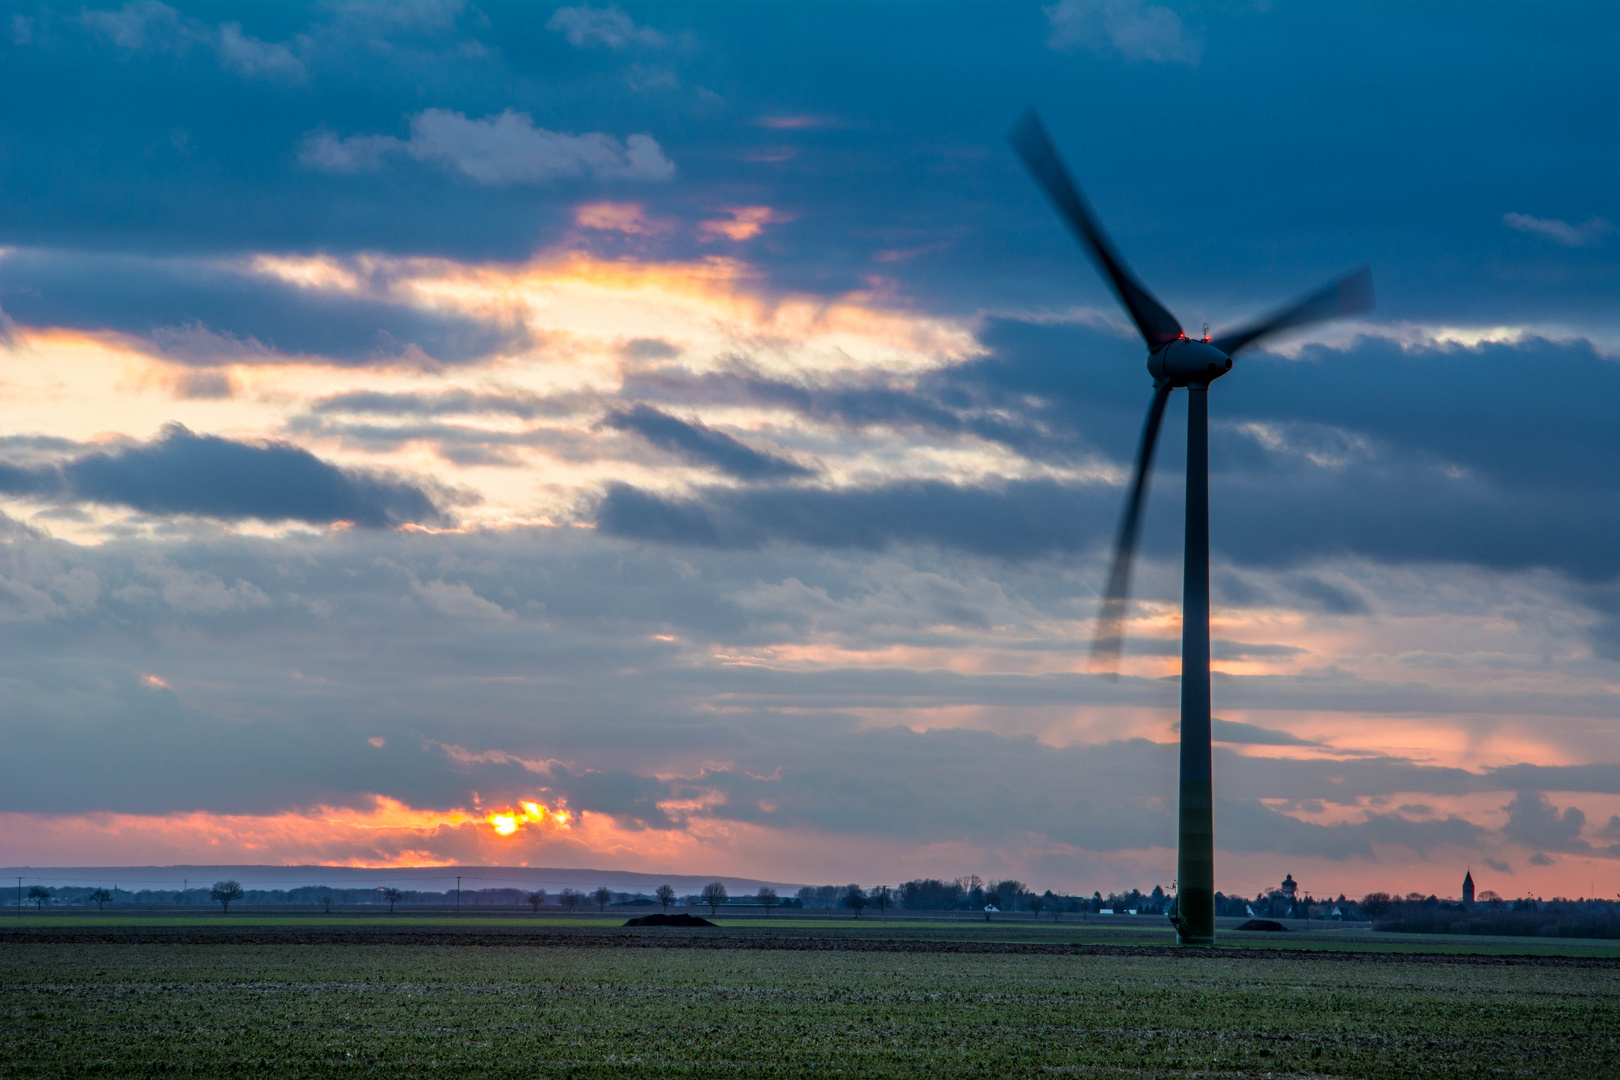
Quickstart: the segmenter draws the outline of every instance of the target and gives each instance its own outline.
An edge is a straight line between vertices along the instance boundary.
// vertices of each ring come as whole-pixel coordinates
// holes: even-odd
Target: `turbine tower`
[[[1011,145],[1096,264],[1134,320],[1148,348],[1147,368],[1154,386],[1091,652],[1096,664],[1115,671],[1123,639],[1129,581],[1157,442],[1171,389],[1189,390],[1184,558],[1177,895],[1170,915],[1182,945],[1211,945],[1215,941],[1210,694],[1208,479],[1208,391],[1213,382],[1233,369],[1232,355],[1268,336],[1296,327],[1369,310],[1374,306],[1370,268],[1362,267],[1254,324],[1216,338],[1189,339],[1174,316],[1139,282],[1112,244],[1065,167],[1038,116],[1029,109],[1009,135]]]

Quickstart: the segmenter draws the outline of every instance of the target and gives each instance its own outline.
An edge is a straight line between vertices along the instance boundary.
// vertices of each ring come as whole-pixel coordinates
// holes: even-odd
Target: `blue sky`
[[[1219,887],[1250,891],[1291,872],[1319,891],[1394,886],[1446,892],[1471,864],[1507,893],[1620,888],[1620,747],[1612,735],[1620,657],[1613,397],[1620,374],[1620,193],[1611,6],[1062,3],[1043,5],[16,4],[0,17],[0,81],[17,107],[0,116],[0,581],[8,863],[478,860],[722,872],[788,881],[1014,874],[1061,889],[1169,884],[1183,423],[1174,398],[1154,490],[1123,678],[1091,675],[1084,652],[1149,384],[1130,324],[1003,141],[1019,111],[1034,104],[1128,260],[1186,327],[1223,330],[1366,262],[1374,268],[1377,310],[1248,352],[1211,398],[1217,748]],[[486,819],[528,799],[557,812],[498,837]]]

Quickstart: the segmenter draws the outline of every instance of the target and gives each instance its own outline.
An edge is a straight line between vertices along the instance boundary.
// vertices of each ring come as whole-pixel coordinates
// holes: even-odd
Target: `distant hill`
[[[313,865],[297,866],[241,865],[180,865],[168,866],[70,867],[0,867],[0,888],[22,876],[25,885],[115,887],[131,891],[206,887],[216,880],[234,879],[248,889],[291,889],[309,885],[337,888],[396,888],[421,891],[454,889],[459,874],[463,890],[507,887],[544,889],[554,894],[565,887],[587,892],[602,885],[619,892],[649,892],[666,882],[680,894],[697,893],[706,883],[721,880],[732,895],[754,894],[763,884],[771,886],[784,896],[791,896],[800,885],[710,874],[658,874],[586,868],[487,866],[404,867],[375,869]]]

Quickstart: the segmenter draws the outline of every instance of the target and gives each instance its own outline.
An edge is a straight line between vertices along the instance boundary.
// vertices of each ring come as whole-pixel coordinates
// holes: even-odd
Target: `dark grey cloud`
[[[504,415],[525,419],[575,415],[599,402],[601,395],[589,394],[542,395],[521,391],[480,391],[453,389],[436,392],[421,391],[407,392],[353,391],[330,395],[314,401],[309,408],[316,414],[378,415],[385,416]]]
[[[1304,739],[1289,733],[1243,722],[1212,718],[1212,734],[1215,741],[1232,744],[1299,746],[1322,746],[1319,742]]]
[[[1553,851],[1589,851],[1591,846],[1579,837],[1585,823],[1585,815],[1579,808],[1571,806],[1559,811],[1541,791],[1521,790],[1503,809],[1508,812],[1508,821],[1502,830],[1509,840],[1534,848]]]
[[[281,443],[253,445],[195,433],[172,423],[154,440],[108,452],[87,453],[59,464],[12,465],[0,462],[0,490],[12,495],[63,502],[94,502],[128,507],[149,514],[188,514],[225,519],[296,520],[317,523],[348,521],[367,527],[387,527],[407,523],[437,523],[444,515],[422,486],[336,467],[297,447]]]
[[[750,548],[773,542],[809,544],[820,547],[877,550],[897,544],[935,546],[1002,558],[1028,558],[1070,552],[1103,535],[1110,526],[1105,500],[1091,489],[1077,490],[1051,481],[1019,481],[992,488],[913,480],[868,489],[832,490],[812,488],[702,489],[691,497],[664,497],[626,485],[611,486],[594,511],[596,526],[612,535],[633,539],[717,547]]]
[[[1620,527],[1620,451],[1606,435],[1608,419],[1599,403],[1620,395],[1620,367],[1584,341],[1403,348],[1379,339],[1361,339],[1343,349],[1308,349],[1301,360],[1249,355],[1213,392],[1212,538],[1219,556],[1239,566],[1301,569],[1275,582],[1295,605],[1337,616],[1369,611],[1354,588],[1304,569],[1320,559],[1355,556],[1396,563],[1465,563],[1501,569],[1551,568],[1591,582],[1620,575],[1610,538]],[[636,373],[624,386],[628,396],[692,405],[756,403],[854,431],[885,425],[943,438],[982,437],[1044,464],[1071,464],[1093,456],[1127,463],[1134,451],[1148,382],[1128,344],[1084,328],[1002,322],[984,332],[993,355],[897,386],[872,377],[841,384],[795,383],[738,368],[699,376],[669,367]],[[927,543],[1010,559],[1087,550],[1119,512],[1120,492],[1100,485],[994,480],[978,485],[896,483],[860,488],[737,492],[715,488],[672,500],[614,487],[601,502],[599,522],[620,535],[729,547],[788,541],[835,548]],[[1179,545],[1180,428],[1173,414],[1160,455],[1144,545],[1147,553],[1173,557]],[[981,526],[986,520],[1008,525],[995,536]]]
[[[811,475],[811,470],[789,460],[754,449],[731,436],[694,420],[683,420],[643,404],[638,404],[627,410],[609,413],[604,422],[610,427],[636,433],[652,444],[695,463],[710,466],[737,478],[751,480],[791,479]]]
[[[484,321],[460,315],[430,312],[404,304],[294,285],[205,260],[26,249],[0,253],[0,301],[20,323],[127,335],[155,354],[190,365],[257,363],[288,357],[316,356],[336,365],[464,363],[531,344],[528,331],[520,325]]]
[[[22,531],[0,547],[0,620],[27,626],[0,660],[0,807],[35,811],[266,812],[313,804],[364,805],[372,793],[439,808],[554,794],[585,813],[613,813],[630,828],[684,829],[701,817],[921,844],[966,840],[991,847],[1047,841],[1102,853],[1173,844],[1176,746],[1134,738],[1060,747],[1025,735],[873,726],[870,710],[979,708],[1010,717],[1060,706],[1174,709],[1176,680],[840,667],[801,671],[715,661],[714,654],[806,638],[869,644],[864,634],[939,647],[939,623],[955,622],[964,648],[1005,635],[1009,617],[1043,622],[1068,610],[1078,585],[1071,577],[1006,565],[996,582],[1006,599],[973,585],[983,566],[959,557],[913,553],[917,568],[877,554],[808,559],[774,551],[665,550],[604,540],[585,529],[534,529],[460,535],[351,531],[336,536],[114,543],[83,549]],[[1500,837],[1465,821],[1392,806],[1478,792],[1613,792],[1620,772],[1610,765],[1462,770],[1395,757],[1259,759],[1235,745],[1295,745],[1284,721],[1217,726],[1216,768],[1224,794],[1217,820],[1223,850],[1351,859],[1399,847],[1425,853],[1450,844],[1484,855]],[[1315,711],[1336,708],[1343,681],[1327,674],[1289,684]],[[1356,821],[1326,827],[1293,816],[1323,802],[1357,809]],[[1276,694],[1266,679],[1223,679],[1218,700]],[[1404,709],[1409,688],[1387,683],[1361,688],[1385,708]]]
[[[690,405],[753,405],[788,410],[820,423],[857,431],[878,428],[949,437],[977,437],[1039,460],[1063,465],[1100,451],[1128,458],[1151,394],[1143,356],[1134,342],[1089,328],[991,317],[978,335],[989,351],[985,358],[900,379],[882,373],[793,380],[760,372],[739,361],[726,370],[694,373],[673,365],[634,372],[627,376],[622,393],[631,399]]]
[[[1257,800],[1224,800],[1217,803],[1216,826],[1221,848],[1243,852],[1269,852],[1294,855],[1316,854],[1329,859],[1372,858],[1378,845],[1400,845],[1420,854],[1447,844],[1473,848],[1486,838],[1486,829],[1455,815],[1440,819],[1413,820],[1399,814],[1372,814],[1362,821],[1331,826],[1308,822],[1270,809]]]
[[[518,430],[498,430],[431,419],[402,423],[379,423],[333,419],[328,415],[311,413],[292,417],[285,427],[290,434],[340,439],[344,445],[374,452],[386,452],[417,444],[429,446],[440,458],[458,465],[524,466],[528,462],[514,451],[519,448],[544,448],[549,454],[565,460],[592,461],[626,456],[617,454],[598,437],[573,427],[544,425]]]
[[[1242,660],[1287,658],[1301,655],[1309,651],[1299,647],[1279,644],[1238,642],[1224,639],[1214,639],[1211,643],[1212,658],[1219,660]]]

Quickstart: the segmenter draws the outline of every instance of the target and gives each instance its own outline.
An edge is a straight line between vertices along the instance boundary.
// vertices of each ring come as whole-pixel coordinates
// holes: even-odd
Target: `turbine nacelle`
[[[1147,360],[1147,366],[1156,383],[1178,388],[1206,389],[1211,382],[1232,370],[1233,362],[1229,356],[1206,341],[1193,340],[1183,336],[1152,352]]]

